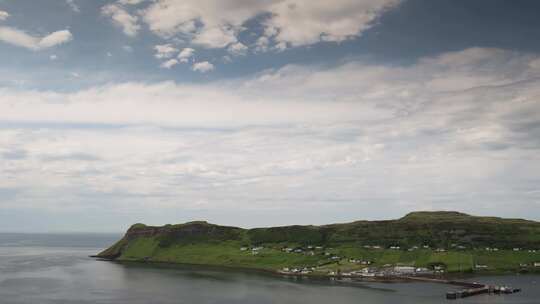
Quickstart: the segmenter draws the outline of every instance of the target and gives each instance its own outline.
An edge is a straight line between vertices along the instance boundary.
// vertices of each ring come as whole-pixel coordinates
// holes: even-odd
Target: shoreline
[[[373,276],[365,276],[309,274],[285,273],[281,271],[243,267],[238,267],[219,265],[161,262],[147,261],[122,261],[106,259],[100,259],[98,260],[113,262],[121,264],[154,267],[158,268],[165,267],[169,269],[188,267],[192,270],[202,269],[248,273],[278,278],[282,280],[291,279],[298,283],[316,283],[324,285],[339,284],[336,286],[345,286],[358,288],[365,287],[370,287],[369,283],[391,284],[392,283],[424,283],[451,286],[452,290],[447,290],[445,295],[448,300],[470,297],[482,294],[511,294],[521,292],[521,288],[510,287],[506,284],[498,285],[492,285],[471,280],[474,276],[473,274],[467,275],[461,275],[461,279],[466,278],[469,280],[459,280],[457,275],[438,275],[428,276],[399,274],[401,275]]]
[[[500,271],[488,271],[465,273],[448,273],[436,275],[415,275],[411,276],[407,275],[373,276],[351,275],[335,275],[311,273],[307,274],[288,273],[278,270],[260,268],[236,266],[207,264],[187,263],[180,263],[161,261],[122,260],[106,258],[93,255],[89,257],[99,261],[112,262],[120,264],[141,266],[146,265],[150,267],[162,268],[169,266],[168,268],[173,268],[190,267],[211,270],[234,271],[246,273],[254,273],[267,275],[276,277],[310,279],[320,281],[333,281],[343,283],[347,283],[342,280],[348,281],[382,283],[397,283],[410,282],[421,283],[421,280],[410,279],[411,277],[432,279],[447,280],[470,279],[475,277],[484,276],[527,275],[540,275],[540,272],[530,272]]]

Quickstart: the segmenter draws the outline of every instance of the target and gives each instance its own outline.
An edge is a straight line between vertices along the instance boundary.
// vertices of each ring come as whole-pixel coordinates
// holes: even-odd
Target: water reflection
[[[128,303],[132,304],[155,303],[241,304],[246,303],[310,303],[314,304],[325,303],[339,304],[350,303],[444,303],[444,293],[452,287],[443,285],[412,283],[401,284],[360,283],[353,286],[334,283],[301,279],[285,278],[253,272],[228,271],[217,268],[162,265],[154,266],[135,264],[123,264],[93,260],[87,256],[99,251],[100,247],[66,247],[58,246],[48,247],[2,246],[0,236],[0,303]],[[461,300],[460,303],[538,303],[540,276],[513,276],[482,277],[473,280],[494,284],[503,283],[524,288],[524,293],[505,296],[482,296]]]

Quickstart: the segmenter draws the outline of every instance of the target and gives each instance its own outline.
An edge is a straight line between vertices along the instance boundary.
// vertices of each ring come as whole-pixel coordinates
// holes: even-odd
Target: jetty
[[[474,282],[469,282],[426,277],[414,276],[409,276],[405,278],[409,280],[436,283],[453,285],[458,286],[465,287],[464,289],[455,291],[450,291],[446,293],[446,298],[450,300],[469,297],[482,294],[510,294],[522,291],[518,288],[514,288],[506,286],[501,286],[491,285]]]

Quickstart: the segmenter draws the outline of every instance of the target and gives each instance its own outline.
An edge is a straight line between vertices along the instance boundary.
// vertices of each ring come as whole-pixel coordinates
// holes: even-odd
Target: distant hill
[[[306,263],[321,263],[321,257],[304,257],[281,254],[281,249],[287,247],[307,248],[313,246],[333,249],[335,254],[370,257],[380,264],[386,261],[419,265],[438,261],[437,256],[427,255],[426,249],[453,252],[464,257],[459,262],[459,269],[473,268],[475,263],[481,263],[483,255],[497,255],[490,252],[484,252],[488,248],[493,248],[497,251],[521,254],[521,258],[502,257],[493,264],[500,268],[509,259],[508,269],[516,269],[520,264],[540,261],[534,250],[540,249],[540,223],[521,219],[507,219],[495,217],[479,217],[457,212],[442,211],[440,212],[414,212],[396,220],[372,221],[358,221],[350,223],[315,226],[302,226],[298,225],[277,227],[247,229],[216,225],[201,221],[157,227],[136,224],[132,226],[121,240],[97,256],[104,258],[123,260],[136,260],[253,267],[270,269],[299,262]],[[267,251],[267,259],[255,258],[239,251],[240,247],[252,248],[258,246],[277,252]],[[399,254],[387,252],[390,247],[398,249]],[[382,249],[376,251],[365,249],[374,247]],[[440,254],[440,260],[445,263],[445,258]],[[392,259],[384,256],[398,256]],[[416,256],[410,252],[418,251]]]

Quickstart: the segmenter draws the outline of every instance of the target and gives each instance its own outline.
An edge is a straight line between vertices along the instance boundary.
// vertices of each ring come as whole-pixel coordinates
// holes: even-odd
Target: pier
[[[446,298],[450,300],[469,297],[481,294],[510,294],[522,291],[518,288],[513,288],[505,286],[496,286],[472,282],[459,281],[425,277],[409,276],[408,275],[407,279],[415,281],[427,282],[445,284],[460,286],[466,288],[461,290],[455,291],[450,291],[446,293]]]

